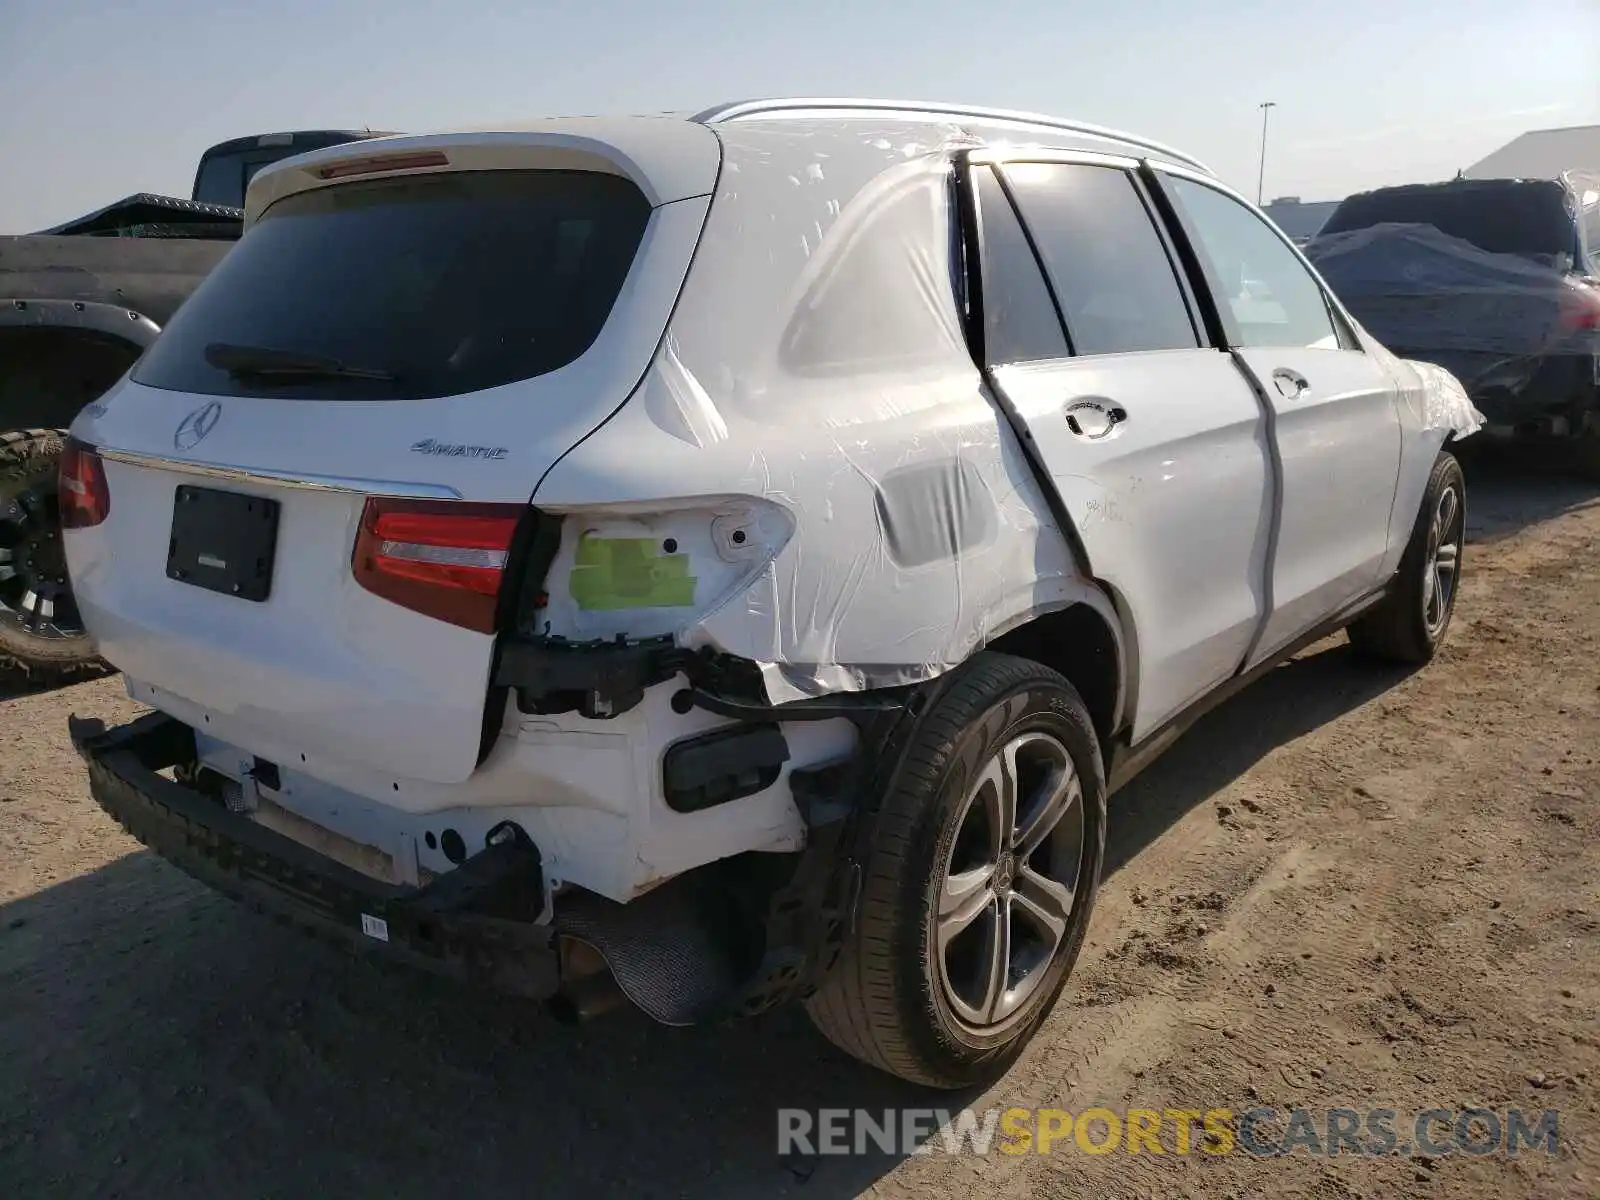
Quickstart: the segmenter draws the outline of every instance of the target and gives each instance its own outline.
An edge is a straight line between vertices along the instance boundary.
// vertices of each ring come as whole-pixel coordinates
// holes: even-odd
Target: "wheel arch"
[[[1051,605],[1026,613],[987,640],[985,649],[1032,660],[1061,673],[1079,690],[1103,745],[1124,728],[1136,698],[1137,642],[1125,612],[1112,590],[1101,583],[1085,581],[1081,587]]]
[[[0,430],[33,427],[66,428],[81,410],[117,382],[155,339],[161,329],[148,317],[128,309],[97,302],[62,300],[15,300],[0,302]]]

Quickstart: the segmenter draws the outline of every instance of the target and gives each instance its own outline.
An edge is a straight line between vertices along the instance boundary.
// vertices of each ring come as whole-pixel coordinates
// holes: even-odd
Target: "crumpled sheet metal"
[[[1401,357],[1377,340],[1371,332],[1356,322],[1370,353],[1385,369],[1400,387],[1400,403],[1406,407],[1404,426],[1408,435],[1414,431],[1454,433],[1458,438],[1471,435],[1484,427],[1488,420],[1477,408],[1460,380],[1448,369],[1431,362]]]
[[[1591,222],[1600,215],[1600,168],[1587,169],[1575,169],[1564,172],[1561,178],[1575,194],[1578,201],[1580,218],[1591,232],[1597,228]],[[1600,241],[1591,241],[1590,249],[1592,253],[1600,253]]]
[[[1566,171],[1561,178],[1570,187],[1577,201],[1579,221],[1585,232],[1589,257],[1587,272],[1591,278],[1600,278],[1600,168]]]
[[[1532,378],[1540,359],[1551,354],[1600,355],[1600,332],[1576,330],[1568,318],[1580,302],[1581,284],[1568,277],[1569,255],[1543,262],[1517,255],[1489,253],[1428,225],[1390,223],[1316,238],[1307,249],[1307,257],[1357,319],[1380,340],[1401,354],[1441,356],[1473,394],[1491,390],[1516,393]]]
[[[725,163],[705,230],[660,352],[635,398],[553,472],[540,491],[541,503],[584,503],[583,479],[628,477],[639,501],[696,495],[761,496],[796,514],[796,532],[751,586],[680,633],[688,645],[710,645],[759,664],[771,703],[924,680],[956,666],[986,641],[1038,612],[1065,606],[1089,590],[1026,460],[992,401],[967,349],[955,300],[948,145],[971,137],[947,125],[863,121],[842,138],[837,123],[794,120],[720,125]]]
[[[1441,366],[1421,360],[1403,360],[1421,379],[1421,428],[1427,430],[1448,430],[1461,437],[1477,432],[1485,423],[1485,417],[1474,405],[1462,384],[1453,374]]]

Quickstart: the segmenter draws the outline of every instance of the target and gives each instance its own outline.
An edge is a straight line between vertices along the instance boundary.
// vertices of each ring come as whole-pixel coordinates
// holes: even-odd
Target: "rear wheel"
[[[0,670],[19,671],[31,681],[43,684],[62,682],[103,669],[72,597],[61,540],[56,477],[64,435],[63,431],[37,429],[0,433]]]
[[[1357,652],[1385,661],[1414,665],[1430,662],[1445,634],[1452,617],[1459,588],[1465,527],[1465,481],[1460,465],[1449,452],[1440,453],[1432,471],[1410,539],[1388,596],[1381,604],[1350,625],[1348,635]]]
[[[1088,713],[1073,686],[1056,672],[1027,660],[985,651],[969,663],[923,717],[878,816],[856,921],[838,963],[806,1006],[815,1024],[836,1045],[869,1064],[919,1084],[956,1089],[993,1079],[1011,1063],[1047,1016],[1081,948],[1100,876],[1105,836],[1105,787],[1099,749]]]

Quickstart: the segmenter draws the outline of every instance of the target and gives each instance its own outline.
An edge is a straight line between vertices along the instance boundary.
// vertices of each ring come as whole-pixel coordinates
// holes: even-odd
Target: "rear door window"
[[[981,233],[982,280],[985,354],[989,365],[1064,358],[1070,351],[1056,309],[1038,263],[1012,205],[990,166],[977,166],[972,171]]]
[[[582,356],[603,328],[641,243],[651,206],[632,181],[600,172],[490,171],[350,182],[288,196],[268,209],[186,302],[140,362],[132,377],[147,386],[207,394],[380,400],[428,398],[480,390],[552,372]],[[339,363],[355,372],[343,377],[242,374],[238,354],[217,355],[218,347],[266,352],[263,357]]]
[[[1217,189],[1179,176],[1166,176],[1166,182],[1203,260],[1233,341],[1246,347],[1305,347],[1337,350],[1341,345],[1320,284],[1266,218]]]
[[[1142,197],[1129,173],[1119,168],[1087,164],[1015,162],[1004,165],[1004,176],[1048,273],[1074,352],[1080,355],[1197,348],[1199,340],[1174,268]]]

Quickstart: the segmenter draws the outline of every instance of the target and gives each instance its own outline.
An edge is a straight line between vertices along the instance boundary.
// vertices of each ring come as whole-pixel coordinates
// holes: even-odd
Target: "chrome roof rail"
[[[689,118],[693,122],[707,124],[799,110],[858,110],[1010,122],[1106,139],[1132,145],[1211,175],[1210,169],[1194,157],[1159,142],[1106,127],[1032,112],[933,102],[831,97],[820,98],[792,97],[731,102],[709,108]]]

